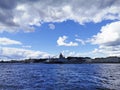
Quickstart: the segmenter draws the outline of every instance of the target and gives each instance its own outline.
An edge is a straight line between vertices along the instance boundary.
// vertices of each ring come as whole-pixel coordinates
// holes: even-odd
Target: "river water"
[[[38,64],[40,63],[34,64],[8,64],[2,63],[4,64],[0,64],[0,90],[120,90],[120,64]]]

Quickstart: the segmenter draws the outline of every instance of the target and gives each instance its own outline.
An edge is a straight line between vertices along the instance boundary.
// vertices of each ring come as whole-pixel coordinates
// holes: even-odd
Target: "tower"
[[[60,53],[59,58],[61,58],[61,59],[65,57],[61,54],[63,53]]]

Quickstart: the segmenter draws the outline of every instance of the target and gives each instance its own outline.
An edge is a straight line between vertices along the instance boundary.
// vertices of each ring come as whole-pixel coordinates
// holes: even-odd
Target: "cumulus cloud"
[[[61,36],[63,37],[59,37],[57,41],[58,46],[78,46],[78,43],[74,42],[66,42],[66,39],[69,37],[65,36]]]
[[[118,22],[114,22],[106,25],[102,27],[100,33],[99,33],[93,37],[92,42],[94,44],[100,44],[112,46],[115,45],[120,45],[120,26],[119,28],[120,24],[120,21],[116,21]]]
[[[0,45],[22,45],[22,43],[18,41],[9,39],[9,38],[2,37],[1,39],[0,37]]]
[[[50,24],[48,25],[50,29],[54,30],[55,29],[55,25],[54,24]]]
[[[88,22],[96,22],[94,23],[100,22],[103,20],[120,20],[120,11],[119,13],[120,7],[120,1],[118,0],[103,0],[105,1],[99,0],[70,0],[72,1],[66,0],[10,0],[12,1],[6,0],[1,0],[0,3],[0,33],[5,32],[17,32],[20,30],[24,30],[22,31],[29,32],[34,31],[34,27],[32,26],[40,26],[42,23],[47,22],[62,22],[68,20],[72,20],[81,24]]]
[[[120,56],[119,52],[120,54],[120,26],[119,28],[120,24],[120,21],[116,21],[116,22],[111,23],[104,26],[103,26],[98,34],[93,36],[93,38],[89,41],[93,44],[98,44],[99,46],[99,48],[94,50],[94,52],[100,53],[104,53],[110,56]]]
[[[17,48],[4,47],[0,48],[0,57],[3,59],[18,59],[16,60],[21,59],[35,58],[45,58],[49,56],[51,54],[45,53],[47,52],[36,51],[24,49],[18,48]]]

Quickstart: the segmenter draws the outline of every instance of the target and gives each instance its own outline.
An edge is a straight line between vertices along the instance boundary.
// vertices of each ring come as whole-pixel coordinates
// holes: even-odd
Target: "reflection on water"
[[[0,64],[0,90],[120,90],[120,64]]]

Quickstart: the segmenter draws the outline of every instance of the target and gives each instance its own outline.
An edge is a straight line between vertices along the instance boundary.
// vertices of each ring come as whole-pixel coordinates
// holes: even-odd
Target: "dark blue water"
[[[120,90],[120,64],[0,64],[0,90]]]

